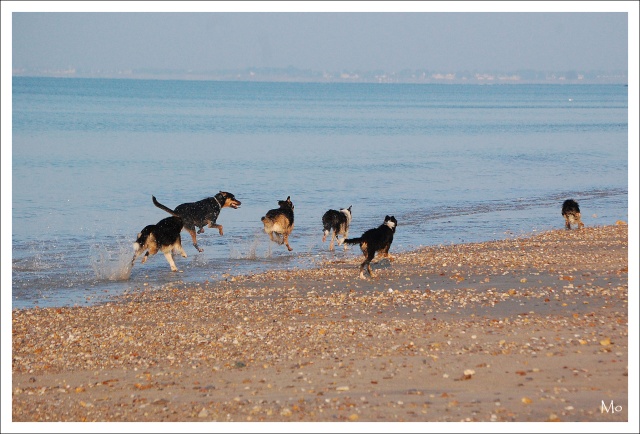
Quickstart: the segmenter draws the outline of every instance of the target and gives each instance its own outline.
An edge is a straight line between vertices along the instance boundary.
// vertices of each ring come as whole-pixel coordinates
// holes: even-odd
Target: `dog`
[[[198,234],[204,233],[204,227],[208,225],[209,228],[217,228],[220,235],[223,235],[223,226],[216,223],[221,210],[226,207],[237,209],[242,204],[232,193],[220,191],[216,196],[206,198],[196,202],[186,203],[180,204],[173,210],[158,202],[154,195],[152,198],[154,205],[174,216],[179,217],[184,221],[184,228],[191,236],[193,245],[200,253],[204,250],[198,246],[196,235],[195,227],[199,227]]]
[[[578,203],[572,199],[568,199],[563,202],[562,209],[562,214],[565,219],[565,229],[570,230],[572,224],[577,224],[578,228],[579,229],[585,226],[581,220],[581,214],[580,209]]]
[[[334,241],[337,241],[338,246],[342,245],[348,236],[349,228],[352,219],[351,206],[348,208],[343,208],[338,211],[330,208],[322,217],[323,231],[322,243],[326,242],[327,235],[331,234],[329,249],[334,250]],[[343,249],[347,250],[347,245],[345,244]],[[342,234],[342,239],[337,238]]]
[[[288,243],[288,238],[294,227],[294,206],[290,199],[289,195],[286,200],[279,200],[278,202],[279,208],[269,210],[261,219],[264,226],[264,230],[269,236],[271,240],[279,244],[284,244],[290,252],[293,250]]]
[[[371,268],[371,262],[374,258],[376,252],[379,252],[391,261],[395,259],[389,255],[389,250],[392,244],[397,225],[397,221],[394,216],[387,215],[384,220],[383,224],[376,228],[370,229],[363,233],[361,237],[344,239],[344,243],[349,244],[359,244],[365,259],[360,266],[360,278],[365,280],[364,271],[365,267],[373,279],[375,277]]]
[[[132,267],[139,255],[146,251],[141,263],[145,263],[150,255],[154,255],[159,251],[163,252],[173,272],[179,271],[178,270],[173,259],[172,252],[175,250],[180,253],[182,257],[188,257],[182,246],[180,234],[184,224],[183,220],[178,217],[172,216],[159,221],[157,224],[145,226],[138,235],[136,240],[133,245],[134,249],[134,255],[131,264]]]

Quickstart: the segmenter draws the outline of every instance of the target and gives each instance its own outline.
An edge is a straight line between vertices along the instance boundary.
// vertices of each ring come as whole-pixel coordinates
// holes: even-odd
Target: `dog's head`
[[[232,193],[220,191],[218,195],[223,199],[221,201],[223,209],[225,207],[230,207],[234,209],[236,209],[241,206],[241,202],[235,198],[235,197]]]
[[[352,216],[352,214],[351,210],[352,206],[347,207],[349,208],[341,208],[340,211],[341,212],[345,214],[350,220]]]
[[[294,206],[290,199],[290,196],[288,196],[286,200],[279,200],[278,203],[279,207],[285,209],[289,209],[294,210]]]
[[[388,215],[385,217],[384,224],[387,225],[394,233],[397,225],[397,221],[394,216],[388,216]]]
[[[136,241],[133,244],[134,253],[138,253],[141,250],[146,250],[149,246],[155,242],[155,238],[153,234],[153,230],[155,229],[156,225],[148,225],[140,231],[137,235]]]

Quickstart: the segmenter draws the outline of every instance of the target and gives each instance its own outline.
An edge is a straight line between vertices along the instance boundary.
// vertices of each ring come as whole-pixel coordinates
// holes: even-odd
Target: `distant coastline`
[[[511,72],[479,71],[447,72],[424,70],[405,70],[397,72],[373,71],[324,71],[302,70],[294,67],[282,68],[248,68],[235,70],[201,71],[147,69],[116,70],[111,71],[95,70],[84,70],[71,67],[65,69],[46,70],[32,69],[14,69],[11,74],[15,77],[56,77],[79,78],[155,79],[168,80],[235,81],[278,82],[360,83],[458,84],[617,84],[624,85],[628,84],[628,75],[626,71],[542,71],[526,70]]]

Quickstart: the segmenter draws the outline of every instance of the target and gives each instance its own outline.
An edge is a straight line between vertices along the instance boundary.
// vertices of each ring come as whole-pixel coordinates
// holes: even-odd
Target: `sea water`
[[[386,215],[394,215],[399,222],[391,253],[432,246],[497,240],[564,228],[560,204],[569,197],[579,201],[585,226],[606,225],[628,220],[628,87],[620,85],[437,85],[333,83],[284,83],[48,78],[13,77],[12,105],[12,308],[85,305],[102,302],[124,292],[181,282],[196,283],[269,270],[313,267],[328,259],[353,259],[361,256],[358,248],[328,250],[329,241],[322,243],[321,217],[326,210],[352,207],[351,237],[382,224]],[[207,227],[198,237],[201,254],[192,245],[188,232],[181,232],[187,259],[174,254],[180,272],[172,273],[162,253],[131,265],[134,240],[142,228],[169,216],[152,204],[151,195],[170,208],[217,194],[220,190],[231,192],[243,203],[239,209],[224,208],[218,218],[225,235]],[[295,206],[295,227],[289,241],[293,251],[269,241],[259,218],[289,195]]]

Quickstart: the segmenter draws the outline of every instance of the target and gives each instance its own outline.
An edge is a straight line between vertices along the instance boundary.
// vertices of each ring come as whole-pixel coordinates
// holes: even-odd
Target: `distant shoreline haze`
[[[139,69],[111,71],[93,70],[82,70],[71,67],[67,69],[42,70],[14,69],[12,75],[22,77],[47,77],[137,79],[155,79],[223,81],[296,82],[385,83],[442,84],[616,84],[628,84],[628,75],[626,71],[561,71],[557,72],[528,70],[504,73],[500,72],[440,72],[424,70],[405,70],[398,72],[370,71],[323,71],[303,70],[292,67],[284,68],[248,68],[236,70],[198,71]]]

